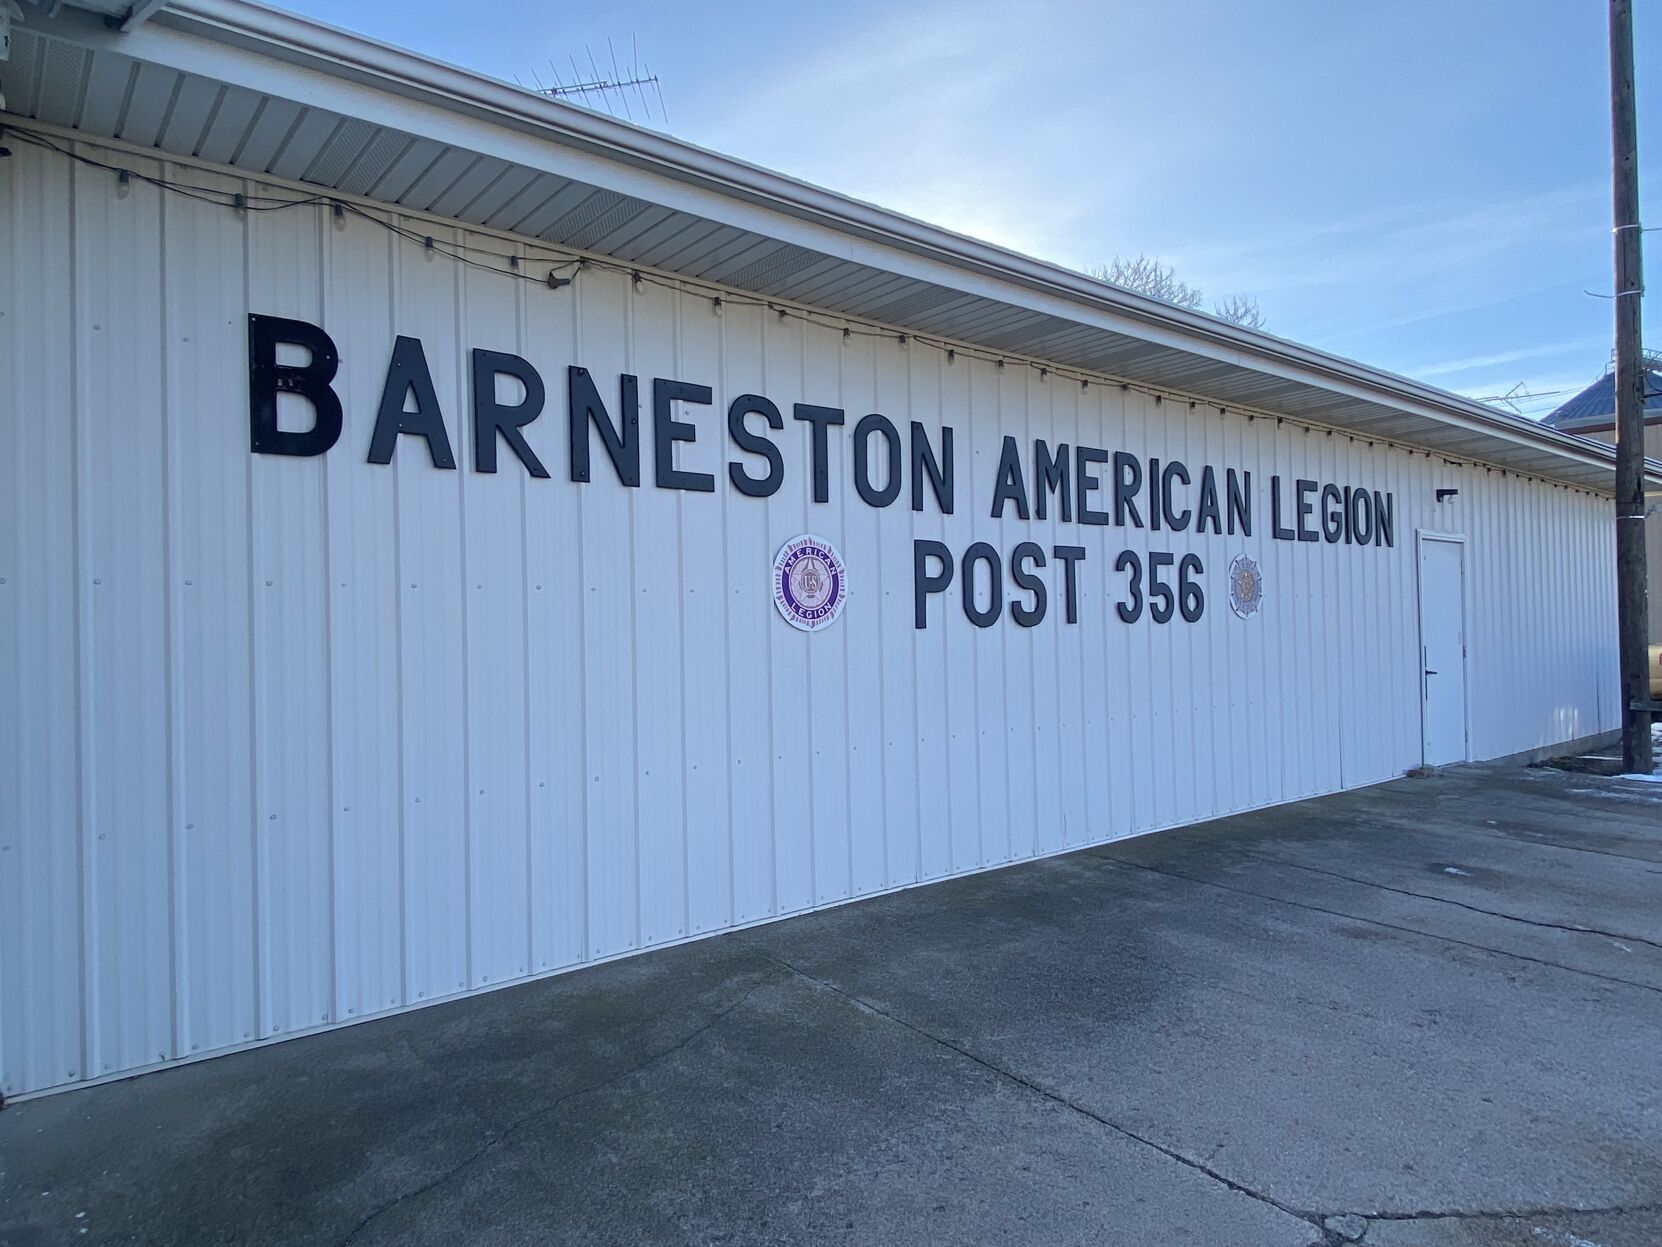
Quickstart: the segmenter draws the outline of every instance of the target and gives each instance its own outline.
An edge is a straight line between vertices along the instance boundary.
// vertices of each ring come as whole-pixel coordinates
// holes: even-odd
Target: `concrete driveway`
[[[773,1243],[1318,1244],[1656,1247],[1662,1225],[1662,788],[1545,770],[1490,767],[1412,779],[909,892],[187,1068],[11,1106],[0,1114],[0,1243]]]

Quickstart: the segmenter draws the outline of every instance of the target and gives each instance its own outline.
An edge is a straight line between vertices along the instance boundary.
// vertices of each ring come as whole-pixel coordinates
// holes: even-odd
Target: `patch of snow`
[[[1454,876],[1467,877],[1471,877],[1470,873],[1453,866],[1446,866],[1442,869],[1445,874]]]
[[[1574,795],[1591,795],[1613,800],[1655,804],[1662,802],[1662,793],[1654,793],[1637,790],[1626,790],[1618,788],[1597,789],[1593,788],[1573,788],[1566,791]],[[1635,777],[1646,783],[1645,777]]]
[[[1631,954],[1633,950],[1630,946],[1619,941],[1612,940],[1612,942],[1617,948],[1625,953]]]

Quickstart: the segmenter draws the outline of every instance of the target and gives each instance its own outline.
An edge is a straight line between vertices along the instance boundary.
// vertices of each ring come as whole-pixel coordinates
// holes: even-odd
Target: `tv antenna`
[[[608,37],[607,44],[610,72],[606,72],[587,46],[584,51],[587,68],[581,66],[574,55],[568,54],[569,73],[559,68],[551,57],[547,68],[553,84],[545,83],[539,71],[532,71],[533,89],[541,94],[632,121],[650,124],[655,120],[667,130],[669,124],[659,77],[641,61],[631,39],[632,58],[627,65],[620,65],[612,41]]]

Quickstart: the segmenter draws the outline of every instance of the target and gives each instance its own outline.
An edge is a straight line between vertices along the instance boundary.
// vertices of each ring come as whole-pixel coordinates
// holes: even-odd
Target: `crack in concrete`
[[[1625,1204],[1605,1207],[1553,1206],[1518,1209],[1479,1209],[1419,1210],[1396,1212],[1380,1212],[1354,1211],[1337,1215],[1355,1216],[1368,1221],[1403,1222],[1438,1219],[1459,1220],[1526,1220],[1558,1217],[1648,1214],[1662,1211],[1662,1204]]]
[[[956,1054],[984,1069],[1199,1173],[1230,1190],[1313,1226],[1326,1242],[1326,1233],[1318,1215],[1290,1207],[1229,1177],[1212,1167],[1108,1119],[1064,1094],[1034,1082],[908,1020],[888,1011],[829,981],[813,975],[765,951],[762,956],[792,974],[847,1001],[861,1011],[880,1017]]]
[[[1515,834],[1483,828],[1468,827],[1462,829],[1494,839],[1499,839],[1511,844],[1521,844],[1606,857],[1651,866],[1659,864],[1657,859],[1580,846],[1563,844],[1549,840],[1539,839],[1521,829]]]
[[[1121,866],[1224,891],[1366,924],[1510,958],[1661,995],[1662,988],[1616,976],[1570,966],[1553,961],[1405,926],[1216,882],[1119,858],[1099,851],[1088,850],[1082,856],[1091,857],[1107,865]]]
[[[1451,905],[1479,914],[1541,928],[1576,934],[1593,935],[1608,939],[1647,945],[1662,950],[1662,943],[1643,937],[1617,933],[1571,924],[1564,924],[1532,919],[1489,909],[1445,897],[1422,893],[1303,864],[1288,861],[1246,850],[1236,850],[1242,856],[1269,864],[1288,867],[1404,896]]]
[[[640,1072],[680,1051],[723,1021],[746,1003],[756,991],[766,984],[758,983],[749,989],[734,1003],[722,1009],[675,1043],[604,1079],[560,1096],[551,1102],[512,1121],[470,1154],[425,1184],[396,1196],[364,1216],[339,1242],[337,1247],[346,1247],[374,1222],[397,1207],[426,1194],[455,1178],[508,1141],[512,1136],[538,1118],[545,1117],[572,1100],[603,1090]]]
[[[1493,812],[1491,807],[1459,800],[1445,802],[1439,807],[1446,812],[1460,811],[1482,821],[1482,825],[1472,822],[1450,830],[1512,845],[1525,845],[1613,858],[1648,866],[1662,865],[1662,859],[1578,845],[1570,845],[1543,838],[1547,833],[1516,825],[1509,831],[1496,824],[1490,825],[1486,815]],[[1378,832],[1386,836],[1423,833],[1425,826],[1396,818],[1369,814],[1344,819],[1345,824],[1363,830]],[[1284,828],[1267,828],[1271,840],[1296,843],[1321,843],[1326,829],[1307,834],[1289,836]]]

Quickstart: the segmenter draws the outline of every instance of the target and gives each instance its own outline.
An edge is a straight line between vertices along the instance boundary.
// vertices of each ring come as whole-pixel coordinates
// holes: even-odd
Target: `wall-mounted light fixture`
[[[1435,491],[1435,498],[1438,503],[1444,502],[1452,498],[1456,497],[1459,491],[1455,488],[1440,488]]]

